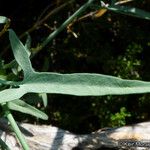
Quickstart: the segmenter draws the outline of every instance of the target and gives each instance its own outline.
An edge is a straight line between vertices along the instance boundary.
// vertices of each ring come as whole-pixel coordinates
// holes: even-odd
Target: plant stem
[[[88,2],[83,5],[71,16],[57,29],[48,36],[43,42],[42,44],[41,42],[41,45],[34,49],[35,55],[37,53],[44,47],[53,39],[63,30],[65,30],[63,29],[67,26],[75,19],[84,11],[89,7],[94,0],[88,0]]]
[[[12,127],[16,135],[22,146],[24,150],[30,150],[30,149],[27,143],[26,142],[26,141],[17,124],[9,110],[8,106],[7,108],[7,103],[4,103],[6,104],[2,104],[4,105],[2,106],[6,116],[10,123],[10,124]]]
[[[74,2],[76,0],[72,0],[68,1],[62,4],[53,10],[51,11],[47,14],[41,19],[40,20],[41,17],[39,17],[39,18],[32,27],[19,36],[21,38],[27,35],[26,34],[26,33],[30,33],[31,32],[40,26],[48,19],[53,15],[60,11],[60,10],[64,8],[68,5]],[[42,16],[42,14],[40,15]]]

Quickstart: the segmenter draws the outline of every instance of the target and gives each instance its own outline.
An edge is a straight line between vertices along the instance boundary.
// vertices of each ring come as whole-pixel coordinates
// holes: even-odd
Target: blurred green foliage
[[[124,126],[126,123],[126,119],[125,121],[126,117],[131,117],[131,114],[127,112],[125,107],[121,107],[123,108],[120,108],[120,112],[118,112],[114,114],[111,115],[111,122],[112,126]]]
[[[109,11],[99,18],[95,18],[88,17],[82,20],[75,22],[71,27],[72,32],[66,32],[65,30],[61,33],[49,44],[32,59],[33,66],[35,70],[44,71],[67,73],[81,72],[100,73],[118,76],[122,78],[135,79],[150,80],[150,65],[149,61],[150,49],[150,21],[114,13]],[[14,113],[17,117],[18,121],[24,121],[40,123],[52,124],[71,131],[79,133],[87,133],[106,126],[117,126],[149,120],[150,114],[150,101],[149,94],[143,95],[117,96],[91,97],[78,97],[62,95],[48,95],[48,105],[45,110],[49,116],[49,120],[47,121],[36,120],[29,116],[20,114],[16,112]],[[12,2],[6,0],[2,0],[0,8],[1,14],[10,18],[11,20],[11,26],[17,33],[21,35],[33,26],[37,20],[41,20],[50,12],[67,2],[67,0],[44,1],[30,0],[23,1],[21,2],[16,0]],[[37,27],[29,33],[32,39],[31,47],[35,47],[48,35],[63,22],[85,2],[77,0],[52,15],[39,26]],[[0,37],[1,50],[0,53],[1,60],[0,65],[0,70],[1,78],[16,78],[16,76],[8,74],[8,70],[3,67],[8,62],[13,59],[8,45],[7,34]],[[150,2],[147,0],[140,0],[128,3],[127,5],[140,8],[144,10],[150,11]],[[36,99],[39,99],[39,96],[25,95],[24,98],[32,97],[30,103],[43,110],[44,108],[42,100],[36,104]],[[88,9],[84,14],[86,14],[92,11],[92,9]],[[8,4],[12,6],[10,9],[6,9]],[[26,37],[22,37],[22,41],[26,41]],[[74,32],[77,36],[77,39],[72,33]],[[20,81],[22,78],[20,74]]]

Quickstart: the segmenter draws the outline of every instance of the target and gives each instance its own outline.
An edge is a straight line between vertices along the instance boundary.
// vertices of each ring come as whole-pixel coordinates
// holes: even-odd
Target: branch
[[[46,7],[38,18],[37,20],[32,27],[28,29],[18,37],[21,39],[26,36],[26,33],[30,33],[37,29],[38,28],[46,21],[52,16],[56,14],[67,6],[73,3],[75,0],[71,0],[67,2],[62,4],[56,8],[52,9],[54,10],[49,11],[49,13],[45,15],[41,20],[41,18],[45,12],[46,10],[47,12],[48,7]],[[5,55],[3,54],[7,52],[7,51],[10,47],[10,45],[8,45],[0,54],[0,56]]]
[[[71,0],[59,6],[51,11],[47,14],[45,15],[47,16],[45,16],[40,20],[41,17],[39,17],[39,18],[33,26],[23,33],[20,37],[21,38],[25,36],[27,34],[25,33],[30,33],[36,29],[40,26],[52,16],[56,14],[67,6],[73,3],[75,0]],[[43,11],[42,14],[40,16],[44,13]]]
[[[41,46],[37,46],[37,47],[32,49],[32,51],[34,52],[34,56],[36,54],[41,50],[52,40],[62,31],[73,21],[80,15],[81,15],[83,11],[84,11],[92,4],[94,0],[88,0],[88,2],[83,5],[71,16],[58,28],[49,35],[40,45]]]

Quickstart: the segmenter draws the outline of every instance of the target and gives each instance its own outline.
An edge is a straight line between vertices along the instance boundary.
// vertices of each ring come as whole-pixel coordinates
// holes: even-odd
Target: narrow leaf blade
[[[12,102],[8,102],[8,108],[12,110],[18,111],[26,114],[29,114],[36,117],[40,118],[44,120],[47,120],[48,118],[48,116],[43,112],[30,105],[25,102],[21,100],[15,100]]]
[[[29,56],[28,52],[29,53],[25,46],[23,45],[15,33],[11,28],[9,31],[9,37],[11,45],[14,55],[15,58],[18,63],[21,67],[23,69],[25,78],[26,78],[32,74],[33,70],[29,57]]]
[[[144,19],[150,20],[150,12],[149,12],[136,8],[125,6],[115,6],[111,7],[113,6],[108,6],[107,9],[111,11],[115,11],[114,12],[123,14],[136,17]]]
[[[3,103],[11,101],[17,99],[21,97],[25,94],[26,94],[26,93],[25,89],[18,87],[20,88],[16,88],[6,89],[0,92],[0,103]]]

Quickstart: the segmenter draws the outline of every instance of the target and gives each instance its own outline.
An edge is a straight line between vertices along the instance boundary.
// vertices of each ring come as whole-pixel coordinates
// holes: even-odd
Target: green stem
[[[83,5],[71,16],[57,29],[48,36],[43,42],[42,44],[41,42],[41,45],[35,49],[35,53],[37,53],[44,47],[53,39],[63,30],[65,30],[63,29],[67,27],[65,26],[67,26],[76,18],[84,11],[89,7],[94,0],[88,0],[88,2]]]
[[[10,123],[10,124],[12,127],[16,135],[22,146],[24,150],[30,150],[30,149],[27,143],[26,142],[26,141],[17,124],[9,110],[8,106],[7,108],[7,103],[4,103],[6,104],[2,104],[4,105],[2,106],[6,116]]]

